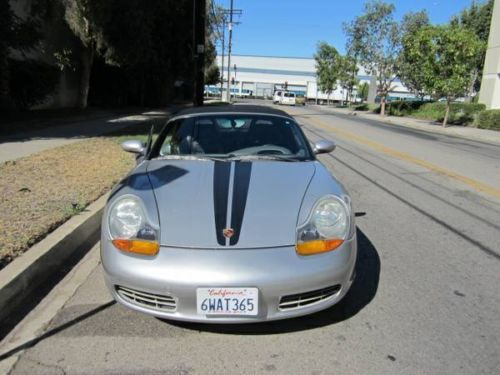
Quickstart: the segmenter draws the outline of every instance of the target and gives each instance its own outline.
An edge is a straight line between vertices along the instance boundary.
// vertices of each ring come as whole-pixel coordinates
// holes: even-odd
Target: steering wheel
[[[279,146],[270,144],[266,144],[268,145],[264,145],[246,148],[235,151],[234,154],[239,155],[250,155],[254,154],[261,155],[287,155],[292,154],[290,150],[284,147]]]

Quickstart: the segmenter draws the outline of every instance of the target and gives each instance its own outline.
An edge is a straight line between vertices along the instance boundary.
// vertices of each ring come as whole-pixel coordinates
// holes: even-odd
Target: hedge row
[[[410,116],[427,120],[442,122],[444,118],[446,109],[446,103],[440,102],[412,101],[395,101],[386,104],[386,114],[392,116]],[[479,114],[486,109],[483,104],[471,103],[452,103],[450,110],[449,124],[462,125],[469,125],[475,123]],[[380,113],[380,104],[374,108],[366,104],[362,104],[355,107],[356,111],[365,111],[372,110],[376,113]]]
[[[470,103],[452,103],[450,110],[449,124],[462,125],[469,125],[475,123],[476,119],[480,112],[485,110],[486,108],[484,104]],[[446,103],[438,102],[433,103],[427,103],[423,105],[416,111],[411,114],[412,116],[423,119],[430,120],[434,120],[440,122],[442,122],[444,118],[446,110]]]
[[[478,115],[477,124],[478,128],[496,130],[500,130],[500,110],[496,109],[498,110],[487,110],[483,111]]]

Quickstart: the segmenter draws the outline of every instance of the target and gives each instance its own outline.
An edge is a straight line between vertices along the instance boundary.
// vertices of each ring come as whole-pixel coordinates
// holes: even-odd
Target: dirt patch
[[[71,217],[82,210],[105,193],[126,174],[136,164],[133,155],[123,152],[114,138],[94,138],[49,150],[24,158],[0,164],[0,269]]]

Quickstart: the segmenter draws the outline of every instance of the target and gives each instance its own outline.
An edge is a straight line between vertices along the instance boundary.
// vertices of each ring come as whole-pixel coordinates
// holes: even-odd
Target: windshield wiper
[[[278,155],[259,155],[251,154],[253,155],[249,155],[235,156],[229,159],[235,161],[242,161],[263,160],[279,161],[290,162],[297,162],[301,160],[296,158],[297,157],[282,155],[284,156]]]
[[[190,160],[197,161],[201,160],[214,161],[226,161],[229,159],[228,158],[224,156],[220,157],[204,155],[203,154],[197,155],[192,155],[188,154],[186,155],[166,155],[155,158],[157,160]]]

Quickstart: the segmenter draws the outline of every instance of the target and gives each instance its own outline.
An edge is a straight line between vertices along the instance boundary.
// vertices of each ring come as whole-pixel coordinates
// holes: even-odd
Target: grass
[[[143,124],[102,137],[90,139],[44,151],[34,155],[0,164],[0,247],[0,269],[32,246],[71,217],[85,210],[87,206],[105,193],[135,166],[134,155],[123,152],[119,144],[126,139],[147,139],[149,125]]]

